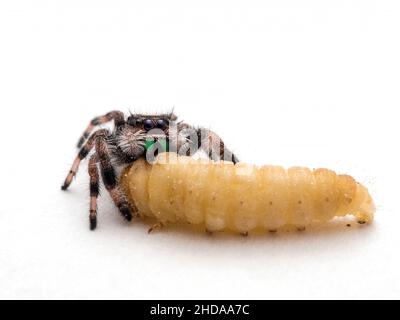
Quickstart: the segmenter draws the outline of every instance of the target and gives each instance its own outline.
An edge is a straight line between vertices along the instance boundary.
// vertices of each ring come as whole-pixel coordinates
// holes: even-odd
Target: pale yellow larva
[[[265,166],[259,167],[243,163],[213,162],[185,157],[179,157],[171,153],[161,153],[152,166],[142,159],[135,162],[122,173],[121,184],[129,200],[136,205],[141,216],[154,218],[162,224],[183,221],[197,225],[203,225],[209,232],[228,230],[243,233],[258,229],[274,231],[285,226],[294,226],[300,229],[318,223],[324,223],[341,216],[353,215],[360,224],[372,222],[375,209],[373,201],[366,188],[347,175],[338,175],[332,171],[325,169],[310,170],[306,168],[294,167],[287,170],[278,166]]]

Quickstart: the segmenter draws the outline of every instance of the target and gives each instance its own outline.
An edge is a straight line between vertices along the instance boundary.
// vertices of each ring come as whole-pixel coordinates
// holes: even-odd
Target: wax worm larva
[[[121,183],[129,201],[135,204],[141,215],[154,218],[162,224],[183,221],[203,226],[209,231],[230,230],[244,234],[254,229],[267,230],[273,232],[285,226],[294,226],[300,230],[315,223],[324,223],[340,216],[353,215],[360,224],[372,222],[375,209],[374,203],[366,188],[347,175],[338,175],[334,172],[326,169],[311,170],[300,166],[287,169],[277,166],[265,166],[259,167],[243,163],[215,162],[194,159],[189,157],[179,157],[171,153],[161,153],[152,165],[140,158],[122,172]]]

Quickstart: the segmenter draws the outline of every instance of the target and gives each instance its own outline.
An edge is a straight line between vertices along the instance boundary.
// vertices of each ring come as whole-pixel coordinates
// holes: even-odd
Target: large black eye
[[[154,128],[154,124],[152,120],[150,119],[146,119],[145,121],[144,119],[143,125],[145,130],[148,131]]]
[[[167,126],[167,122],[163,119],[158,119],[157,122],[157,128],[164,130]]]

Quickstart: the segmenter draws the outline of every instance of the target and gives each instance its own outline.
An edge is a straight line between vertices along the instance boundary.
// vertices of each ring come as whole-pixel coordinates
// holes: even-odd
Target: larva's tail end
[[[376,207],[374,202],[368,191],[364,186],[360,185],[359,184],[358,189],[357,196],[361,198],[362,199],[354,215],[359,223],[362,224],[366,224],[372,223],[376,211]]]

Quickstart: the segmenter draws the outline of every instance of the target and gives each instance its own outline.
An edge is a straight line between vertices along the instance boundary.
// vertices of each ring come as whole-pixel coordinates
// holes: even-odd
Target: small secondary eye
[[[157,122],[157,127],[163,130],[167,127],[167,124],[165,120],[163,119],[158,119]]]
[[[148,131],[154,128],[154,124],[152,120],[151,119],[147,119],[143,121],[144,128],[147,132]]]
[[[127,120],[128,124],[132,126],[136,126],[136,120],[134,116],[129,116]]]

